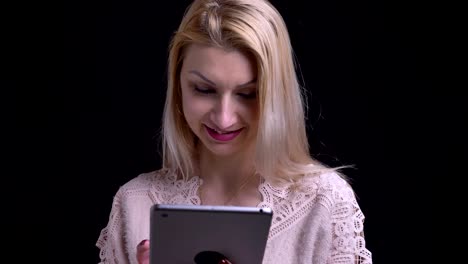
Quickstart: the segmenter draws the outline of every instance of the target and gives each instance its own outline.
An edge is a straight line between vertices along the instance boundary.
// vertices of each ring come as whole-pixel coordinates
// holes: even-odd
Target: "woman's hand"
[[[149,240],[145,239],[138,244],[137,249],[137,259],[139,264],[149,264],[149,257],[150,247]]]

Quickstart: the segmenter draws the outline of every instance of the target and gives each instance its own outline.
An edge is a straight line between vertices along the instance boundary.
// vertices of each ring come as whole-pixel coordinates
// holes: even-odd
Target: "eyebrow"
[[[210,80],[202,74],[199,72],[195,70],[192,70],[188,72],[197,76],[205,81],[210,84],[216,87],[216,83]],[[236,86],[239,88],[247,86],[256,82],[257,79],[255,77],[254,79],[243,84]]]

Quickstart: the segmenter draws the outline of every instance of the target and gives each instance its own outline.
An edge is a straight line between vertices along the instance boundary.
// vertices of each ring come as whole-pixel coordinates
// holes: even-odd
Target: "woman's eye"
[[[238,95],[242,97],[243,98],[248,99],[252,99],[256,98],[257,94],[256,92],[251,92],[247,93],[239,93]]]
[[[215,93],[215,90],[212,89],[200,88],[196,86],[195,85],[194,89],[196,92],[204,94],[210,94]]]

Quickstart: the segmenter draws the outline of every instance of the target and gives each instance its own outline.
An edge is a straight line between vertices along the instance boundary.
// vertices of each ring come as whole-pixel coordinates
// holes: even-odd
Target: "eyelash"
[[[201,94],[206,95],[214,94],[217,92],[213,89],[200,89],[199,87],[195,86],[194,89],[196,92]],[[253,99],[257,97],[256,92],[253,92],[251,93],[246,94],[242,93],[238,93],[238,95],[245,99]]]
[[[196,92],[204,94],[212,94],[216,92],[212,89],[200,89],[199,87],[195,86],[194,88]]]

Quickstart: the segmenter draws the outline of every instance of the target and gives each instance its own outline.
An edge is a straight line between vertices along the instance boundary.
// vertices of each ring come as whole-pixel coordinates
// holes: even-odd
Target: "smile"
[[[222,141],[224,142],[232,140],[238,136],[241,132],[243,129],[244,128],[237,129],[239,130],[229,131],[220,131],[209,127],[205,125],[205,127],[209,135],[214,139],[218,141]]]

